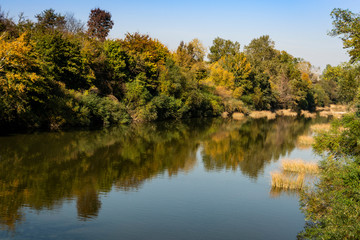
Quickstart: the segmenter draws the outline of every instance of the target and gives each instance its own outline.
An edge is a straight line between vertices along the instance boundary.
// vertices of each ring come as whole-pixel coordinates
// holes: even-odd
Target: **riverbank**
[[[300,116],[307,118],[325,117],[326,118],[340,118],[344,115],[350,112],[354,112],[354,110],[351,106],[345,105],[335,105],[331,104],[330,106],[326,107],[317,107],[315,112],[311,112],[304,110],[297,112],[291,109],[281,109],[274,111],[252,111],[245,113],[233,112],[235,113],[230,114],[227,112],[222,113],[222,118],[227,118],[231,117],[236,120],[241,120],[247,117],[255,119],[263,118],[267,118],[269,120],[274,119],[279,116],[295,117]]]

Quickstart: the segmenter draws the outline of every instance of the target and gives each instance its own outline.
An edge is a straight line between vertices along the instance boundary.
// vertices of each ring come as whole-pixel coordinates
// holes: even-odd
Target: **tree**
[[[335,102],[337,101],[345,103],[349,103],[353,101],[357,93],[358,88],[360,85],[360,81],[359,77],[360,66],[357,64],[344,63],[337,66],[333,67],[329,65],[326,68],[323,72],[322,79],[320,82],[323,86],[325,91],[328,92],[329,98]]]
[[[65,83],[67,88],[73,89],[88,88],[89,84],[87,77],[87,70],[83,65],[83,61],[81,53],[81,45],[78,39],[63,34],[56,31],[55,33],[43,34],[37,37],[35,47],[39,59],[41,63],[42,72],[48,78],[56,81]]]
[[[17,32],[16,25],[12,19],[8,17],[8,14],[2,11],[1,6],[0,8],[0,33],[6,32],[8,33],[12,36],[16,36],[17,34]]]
[[[5,125],[15,122],[19,123],[19,122],[28,120],[27,124],[30,124],[30,120],[25,118],[29,117],[29,113],[35,109],[32,109],[33,103],[42,104],[47,97],[46,95],[49,87],[45,79],[39,74],[38,75],[39,69],[38,64],[33,54],[33,48],[29,41],[26,32],[19,37],[11,41],[6,41],[3,36],[0,39],[0,125],[5,123]]]
[[[118,73],[123,70],[127,74],[128,80],[133,80],[140,74],[144,74],[147,80],[147,86],[149,87],[156,88],[160,69],[165,63],[166,59],[170,53],[167,47],[157,40],[152,38],[146,34],[135,33],[133,34],[127,33],[125,39],[121,40],[116,40],[113,48],[109,49],[108,56],[110,57],[111,65],[116,68],[116,62],[118,62]],[[124,60],[124,62],[120,61]]]
[[[219,62],[215,62],[215,63],[211,65],[210,70],[209,78],[208,80],[218,86],[223,86],[228,88],[233,89],[235,85],[234,82],[235,82],[234,79],[235,79],[234,74],[224,68]]]
[[[230,40],[226,40],[219,37],[218,37],[213,40],[213,44],[210,48],[210,52],[208,55],[208,57],[211,63],[218,61],[221,57],[230,56],[235,56],[235,55],[240,53],[240,44],[237,42],[233,42]]]
[[[69,13],[65,15],[65,20],[66,22],[65,27],[68,32],[75,33],[73,34],[79,33],[84,31],[84,23],[80,20],[76,19],[73,14]]]
[[[266,61],[270,60],[275,57],[276,53],[276,51],[274,47],[275,45],[274,41],[272,41],[268,35],[265,35],[251,41],[249,45],[245,46],[245,53],[249,58],[250,60],[255,62],[258,63],[262,61]]]
[[[88,26],[88,34],[92,37],[96,38],[102,41],[104,41],[107,36],[109,32],[112,28],[114,24],[112,20],[111,21],[111,16],[110,12],[108,12],[99,8],[96,8],[91,10],[87,24]]]
[[[36,26],[42,30],[63,30],[65,27],[66,22],[65,18],[66,17],[60,14],[56,13],[55,14],[55,10],[50,8],[50,9],[45,10],[41,13],[36,15],[35,17],[36,17],[38,21],[36,25]]]
[[[339,8],[335,8],[331,13],[331,16],[333,20],[333,28],[328,35],[333,36],[339,36],[343,42],[344,48],[347,48],[352,62],[360,60],[360,14],[355,14],[348,10],[343,10]]]
[[[177,49],[176,54],[176,58],[179,65],[183,67],[189,68],[194,64],[198,62],[202,62],[204,60],[205,54],[205,48],[202,44],[198,39],[194,39],[188,43],[183,43],[185,42],[181,41],[180,44]]]

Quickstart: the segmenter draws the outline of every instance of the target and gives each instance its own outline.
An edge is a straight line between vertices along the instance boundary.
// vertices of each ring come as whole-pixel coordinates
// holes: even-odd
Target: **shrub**
[[[130,118],[127,112],[123,103],[119,102],[113,100],[108,97],[100,97],[95,94],[88,93],[81,96],[79,100],[81,104],[82,104],[89,109],[90,117],[92,123],[96,125],[101,124],[105,126],[109,126],[111,124],[127,123]]]
[[[186,99],[184,105],[180,111],[181,111],[183,116],[186,117],[200,117],[204,116],[206,117],[211,116],[215,116],[220,115],[223,110],[223,109],[220,104],[220,97],[218,97],[212,94],[205,92],[203,92],[198,89],[190,91],[187,95],[186,93],[184,97]]]
[[[180,110],[183,104],[180,99],[175,99],[174,97],[170,97],[165,95],[162,95],[155,97],[151,100],[156,110],[157,115],[157,119],[161,120],[166,119],[174,118],[177,119],[182,117],[182,113]]]

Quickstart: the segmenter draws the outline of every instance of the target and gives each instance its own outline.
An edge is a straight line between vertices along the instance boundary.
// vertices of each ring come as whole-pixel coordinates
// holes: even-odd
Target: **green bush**
[[[185,117],[191,118],[192,117],[200,117],[204,116],[207,117],[220,115],[223,110],[220,103],[221,102],[221,98],[210,93],[205,92],[198,89],[195,89],[184,95],[183,97],[185,100],[184,105],[180,111],[182,112],[182,116]]]
[[[157,115],[157,119],[161,120],[174,118],[172,119],[177,119],[182,117],[182,113],[180,110],[183,104],[180,99],[176,99],[171,96],[161,95],[156,97],[155,96],[152,100],[152,104],[153,103],[156,109]]]
[[[320,163],[320,173],[319,180],[313,189],[309,189],[301,194],[301,208],[309,222],[299,237],[310,239],[357,239],[360,235],[360,223],[359,219],[360,213],[360,118],[353,114],[344,117],[341,121],[333,123],[332,129],[328,132],[324,133],[317,137],[314,147],[317,152],[324,155],[324,159]]]
[[[123,103],[113,100],[108,97],[100,97],[95,94],[88,93],[81,96],[79,100],[81,104],[82,104],[89,109],[90,117],[93,124],[101,124],[105,126],[109,126],[110,124],[114,124],[125,123],[129,122],[130,118]]]

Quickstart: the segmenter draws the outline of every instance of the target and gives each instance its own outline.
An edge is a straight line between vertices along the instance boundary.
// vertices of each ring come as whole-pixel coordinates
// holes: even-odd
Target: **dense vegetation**
[[[195,39],[187,43],[181,42],[176,51],[171,51],[162,43],[148,35],[137,33],[129,33],[122,39],[105,40],[114,23],[109,12],[96,8],[91,11],[86,29],[82,23],[71,15],[63,15],[50,9],[37,14],[35,22],[20,16],[17,22],[0,10],[0,129],[38,128],[57,129],[68,127],[83,127],[124,123],[134,120],[139,121],[146,121],[211,116],[215,116],[224,111],[231,113],[237,111],[246,113],[250,110],[274,110],[280,108],[285,108],[314,110],[316,106],[322,106],[338,102],[352,102],[354,95],[353,86],[358,86],[357,73],[358,66],[348,65],[333,67],[329,66],[321,79],[314,72],[310,63],[275,49],[275,45],[269,36],[262,36],[253,40],[240,52],[240,43],[220,38],[215,38],[206,59],[206,50],[199,40]]]
[[[318,183],[311,189],[302,194],[301,203],[302,209],[308,220],[306,228],[299,236],[300,238],[313,239],[359,239],[360,233],[360,222],[359,222],[360,210],[360,101],[357,82],[354,86],[353,78],[358,80],[359,74],[355,66],[350,63],[335,67],[329,67],[325,70],[324,79],[329,80],[333,79],[336,75],[344,79],[339,88],[338,97],[344,100],[355,97],[357,105],[357,111],[346,116],[341,120],[333,122],[332,129],[328,132],[323,133],[317,137],[314,149],[325,157],[320,163],[321,171]],[[356,63],[360,58],[360,14],[355,14],[348,10],[335,9],[332,13],[334,29],[331,34],[335,36],[340,36],[344,42],[344,47],[349,49],[349,54],[352,62]]]

